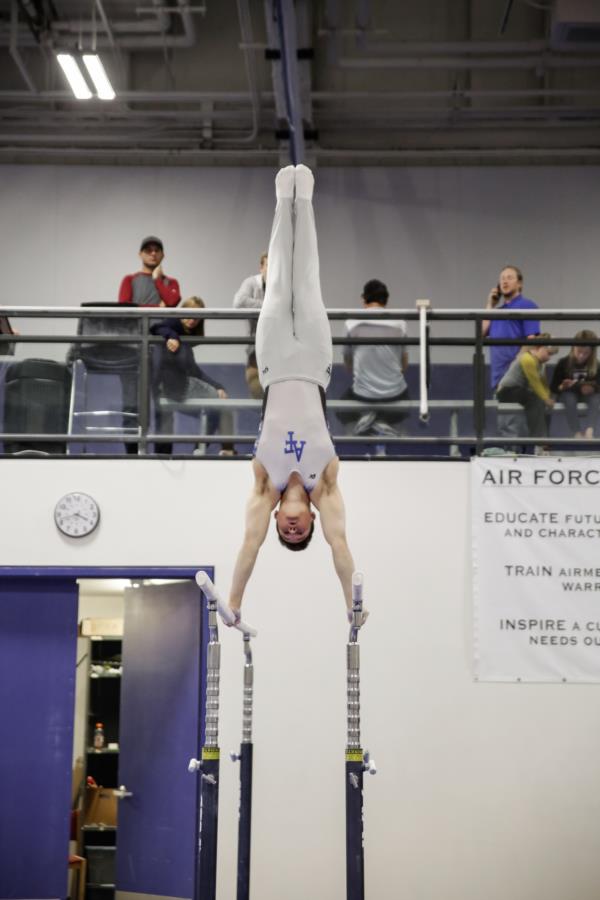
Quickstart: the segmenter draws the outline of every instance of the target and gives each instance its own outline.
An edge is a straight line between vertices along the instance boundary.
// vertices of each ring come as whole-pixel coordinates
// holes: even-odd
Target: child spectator
[[[545,376],[544,366],[557,351],[555,347],[543,345],[536,345],[529,347],[524,347],[513,361],[499,383],[496,393],[497,399],[504,403],[518,403],[524,406],[529,437],[546,437],[548,432],[547,411],[553,407],[554,401]],[[542,339],[550,339],[550,334],[543,333],[536,336]]]

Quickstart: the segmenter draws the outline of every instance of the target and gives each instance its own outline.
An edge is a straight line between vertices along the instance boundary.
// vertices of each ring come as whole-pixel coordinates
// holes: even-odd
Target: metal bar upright
[[[218,741],[219,714],[220,666],[220,647],[217,620],[217,600],[205,591],[208,614],[209,641],[207,649],[206,678],[205,733],[200,760],[192,759],[188,767],[191,772],[198,771],[200,776],[200,801],[198,833],[198,860],[195,893],[195,900],[215,900],[216,896],[218,812],[220,751]]]
[[[358,641],[358,634],[363,618],[363,600],[362,596],[363,578],[361,573],[355,572],[353,576],[353,601],[350,630],[347,646],[347,737],[345,757],[346,825],[346,878],[347,900],[364,900],[365,893],[364,878],[363,815],[363,775],[365,770],[375,774],[375,765],[369,762],[369,754],[363,752],[361,745],[360,722],[360,653]]]
[[[416,306],[419,312],[419,396],[420,402],[419,417],[422,422],[427,422],[429,418],[428,389],[429,385],[429,350],[428,343],[429,335],[427,317],[431,304],[428,299],[417,299]]]
[[[253,744],[252,739],[254,676],[253,660],[249,634],[244,632],[243,643],[245,661],[243,679],[243,714],[242,737],[239,755],[232,752],[232,759],[240,761],[240,797],[238,838],[237,889],[236,900],[249,900],[250,892],[251,833],[252,807]]]
[[[479,318],[475,323],[475,347],[473,361],[473,385],[474,393],[473,404],[474,426],[477,442],[476,446],[478,456],[483,452],[483,440],[485,432],[485,362],[483,344],[483,337],[482,322]]]

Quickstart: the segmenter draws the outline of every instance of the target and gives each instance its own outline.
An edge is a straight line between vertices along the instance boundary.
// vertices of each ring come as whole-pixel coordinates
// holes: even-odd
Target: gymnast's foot
[[[277,199],[293,199],[295,186],[295,167],[291,165],[281,169],[277,174],[275,180],[276,195]]]
[[[313,195],[314,181],[314,177],[311,171],[307,166],[300,164],[295,167],[296,199],[304,199],[311,200]]]

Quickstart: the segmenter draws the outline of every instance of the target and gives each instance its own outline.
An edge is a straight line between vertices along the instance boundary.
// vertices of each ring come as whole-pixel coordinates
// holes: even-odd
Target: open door
[[[202,618],[201,594],[194,581],[162,585],[142,586],[125,590],[125,603],[120,735],[119,781],[123,788],[119,809],[116,869],[116,900],[193,900],[197,851],[198,811],[197,778],[188,774],[188,761],[197,755],[201,740]]]

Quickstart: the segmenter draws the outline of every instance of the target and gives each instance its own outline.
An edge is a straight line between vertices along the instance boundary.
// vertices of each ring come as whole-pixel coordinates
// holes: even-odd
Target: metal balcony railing
[[[600,440],[550,436],[506,437],[486,430],[486,413],[498,408],[497,401],[486,396],[485,347],[508,345],[522,345],[522,341],[484,339],[482,323],[486,320],[535,318],[544,322],[587,323],[590,328],[600,327],[600,310],[478,310],[464,309],[432,310],[427,301],[417,301],[417,309],[388,309],[377,311],[360,309],[328,309],[328,317],[333,322],[346,319],[376,321],[402,320],[419,323],[414,337],[333,337],[334,346],[390,344],[419,348],[418,399],[376,405],[378,410],[418,411],[421,423],[426,427],[431,411],[442,410],[448,414],[448,429],[446,434],[417,433],[385,437],[332,433],[335,444],[365,446],[385,444],[388,448],[419,446],[440,447],[451,457],[481,453],[489,446],[529,447],[541,444],[555,449],[583,448],[596,453],[600,448]],[[151,429],[151,393],[150,348],[164,340],[150,333],[151,320],[182,315],[178,308],[137,308],[100,305],[96,307],[54,307],[12,306],[0,307],[0,316],[9,317],[20,332],[25,331],[27,320],[103,318],[138,321],[139,332],[135,334],[57,334],[48,330],[44,333],[0,334],[0,362],[12,362],[14,357],[3,357],[3,347],[15,346],[18,360],[19,349],[31,344],[63,344],[71,348],[90,343],[139,345],[139,369],[137,373],[137,396],[138,420],[135,428],[105,426],[102,431],[92,425],[83,433],[74,433],[71,426],[61,433],[0,432],[0,442],[63,443],[69,452],[70,445],[114,443],[137,444],[139,455],[151,454],[151,446],[163,443],[188,444],[210,439],[205,434],[155,434]],[[429,396],[433,348],[464,348],[472,350],[472,396],[453,399],[436,399]],[[186,410],[192,412],[215,409],[243,410],[260,408],[261,401],[230,397],[226,400],[161,401],[162,408],[168,411]],[[185,317],[216,322],[248,321],[258,317],[259,311],[249,310],[185,308]],[[182,342],[191,342],[196,346],[248,346],[249,336],[211,335],[203,337],[182,338]],[[328,410],[362,412],[375,408],[368,403],[338,399],[328,394]],[[210,442],[247,445],[250,452],[257,434],[211,434]],[[461,336],[434,334],[444,323],[463,323],[470,333]],[[550,340],[530,339],[527,343],[571,347],[573,337],[555,337]],[[463,410],[472,411],[472,430],[468,433],[459,433],[459,415]],[[501,404],[502,412],[523,411],[519,404]],[[577,341],[577,343],[597,347],[599,341]],[[564,407],[558,402],[554,408],[557,413]],[[103,414],[103,410],[92,410],[91,415]]]

